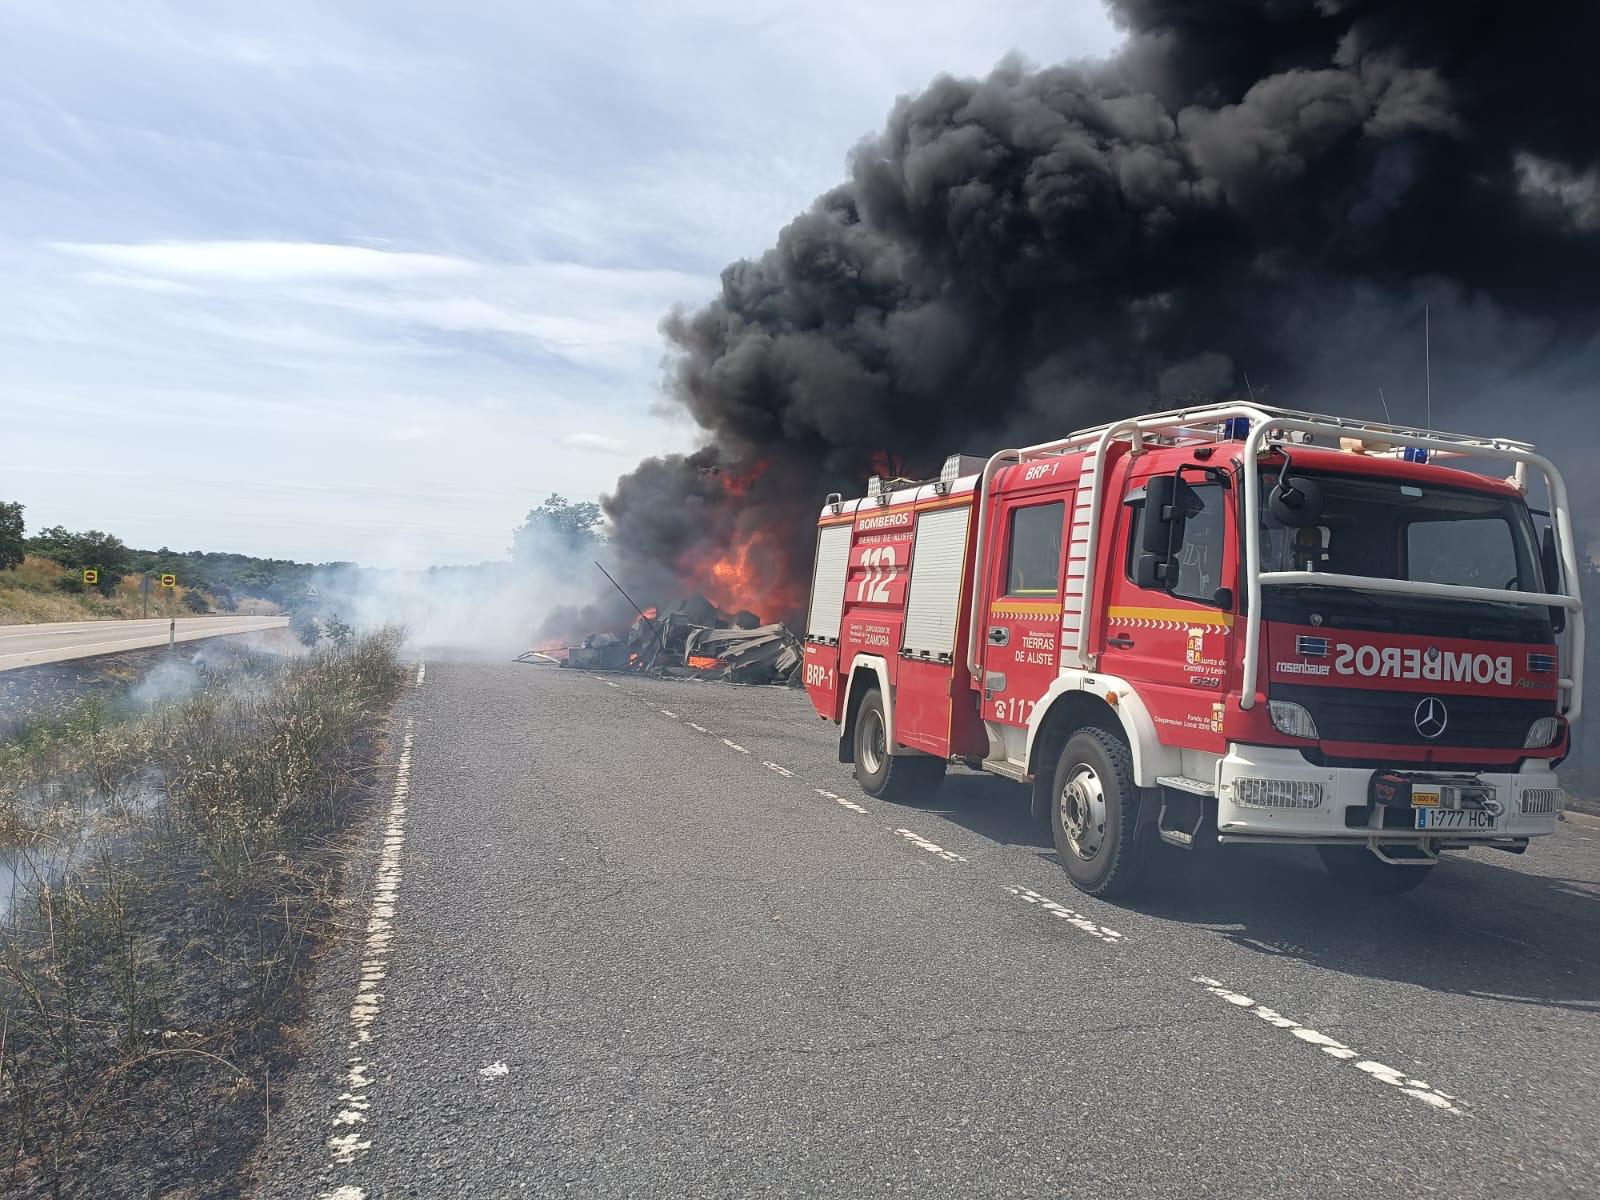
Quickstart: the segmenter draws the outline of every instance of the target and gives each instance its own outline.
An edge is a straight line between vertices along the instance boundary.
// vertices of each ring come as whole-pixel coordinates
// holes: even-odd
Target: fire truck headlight
[[[1234,800],[1239,806],[1261,808],[1313,809],[1322,807],[1323,801],[1323,788],[1319,782],[1252,778],[1239,778],[1234,785]]]
[[[1269,700],[1269,707],[1272,723],[1279,732],[1295,737],[1315,739],[1319,736],[1315,722],[1307,709],[1298,703],[1279,700]]]
[[[1533,749],[1545,748],[1553,744],[1560,735],[1560,718],[1553,716],[1546,716],[1534,721],[1530,727],[1524,741],[1524,748]]]

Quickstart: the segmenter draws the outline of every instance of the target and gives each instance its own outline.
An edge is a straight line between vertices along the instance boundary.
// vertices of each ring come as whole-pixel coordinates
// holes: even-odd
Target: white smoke
[[[524,547],[520,559],[460,566],[401,569],[346,569],[324,572],[312,578],[317,596],[306,604],[325,629],[334,617],[359,631],[387,625],[406,629],[408,651],[447,651],[485,657],[511,657],[545,640],[541,631],[557,610],[591,601],[600,589],[610,588],[595,565],[596,559],[610,567],[611,548],[602,542],[575,548],[548,536]],[[385,557],[394,561],[393,547],[386,547]]]

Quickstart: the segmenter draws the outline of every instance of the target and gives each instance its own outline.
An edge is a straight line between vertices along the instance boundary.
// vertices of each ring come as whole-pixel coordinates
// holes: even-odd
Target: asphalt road
[[[1222,849],[1202,858],[1169,851],[1146,900],[1119,907],[1073,893],[1018,787],[977,775],[953,774],[927,808],[894,807],[862,796],[800,692],[594,676],[547,667],[431,663],[397,710],[391,772],[352,887],[350,944],[320,966],[306,1046],[260,1159],[261,1197],[582,1196],[1558,1197],[1600,1193],[1600,944],[1600,823],[1576,818],[1521,858],[1487,850],[1451,858],[1417,894],[1381,902],[1340,893],[1307,851]]]
[[[0,625],[0,670],[10,669],[162,645],[168,643],[170,618]],[[277,628],[287,625],[288,617],[243,617],[219,615],[175,618],[176,641],[184,641]]]

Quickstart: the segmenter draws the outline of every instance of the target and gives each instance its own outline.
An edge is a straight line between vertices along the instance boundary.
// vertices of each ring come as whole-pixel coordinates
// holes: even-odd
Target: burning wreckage
[[[696,594],[663,615],[654,607],[643,609],[624,639],[612,633],[593,633],[574,646],[556,646],[525,652],[517,661],[543,660],[570,668],[597,671],[635,671],[673,677],[714,678],[738,683],[798,685],[804,654],[799,640],[782,624],[762,624],[759,617],[748,611],[728,613]]]

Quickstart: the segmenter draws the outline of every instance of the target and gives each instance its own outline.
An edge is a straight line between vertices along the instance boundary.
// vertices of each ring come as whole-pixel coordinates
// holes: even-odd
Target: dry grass
[[[21,624],[47,622],[138,618],[146,613],[138,575],[123,578],[110,598],[93,591],[78,593],[62,591],[61,581],[79,579],[80,573],[43,558],[28,556],[16,569],[0,571],[0,624]],[[186,588],[164,589],[152,582],[147,613],[151,617],[194,616],[183,605]]]
[[[283,1033],[301,996],[312,952],[336,921],[339,834],[366,788],[376,731],[402,680],[397,635],[382,633],[292,661],[244,652],[224,668],[204,669],[183,697],[141,708],[100,699],[83,702],[0,743],[0,839],[21,869],[11,912],[0,928],[0,1123],[10,1161],[0,1167],[0,1193],[47,1195],[158,1194],[185,1187],[207,1194],[232,1194],[240,1163],[267,1118],[264,1083],[285,1054]]]

